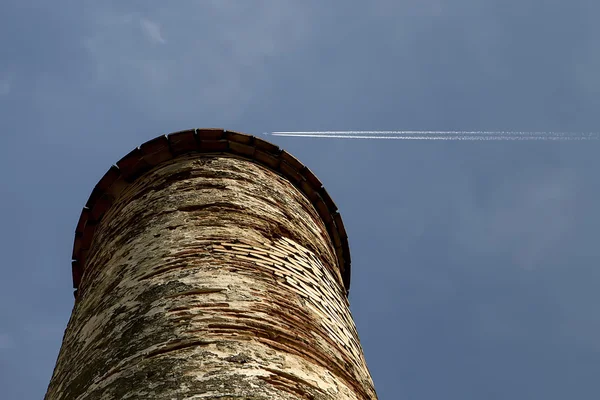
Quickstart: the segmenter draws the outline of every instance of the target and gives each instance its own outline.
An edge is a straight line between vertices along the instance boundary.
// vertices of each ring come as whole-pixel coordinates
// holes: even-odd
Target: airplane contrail
[[[600,132],[563,132],[505,131],[403,131],[397,130],[395,131],[274,131],[266,134],[275,136],[298,137],[341,139],[408,140],[518,140],[600,140]]]

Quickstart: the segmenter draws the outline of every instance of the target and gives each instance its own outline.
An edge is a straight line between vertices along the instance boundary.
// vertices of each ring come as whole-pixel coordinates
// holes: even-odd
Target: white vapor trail
[[[274,131],[269,134],[276,136],[317,138],[352,139],[400,140],[514,140],[600,140],[600,132],[538,132],[516,131]]]

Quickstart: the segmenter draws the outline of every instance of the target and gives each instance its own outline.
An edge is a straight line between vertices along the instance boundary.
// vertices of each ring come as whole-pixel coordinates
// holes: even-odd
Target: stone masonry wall
[[[288,180],[260,165],[234,156],[189,154],[161,163],[128,185],[96,226],[72,314],[46,398],[50,400],[131,399],[377,399],[350,312],[336,252],[324,224],[314,206]]]

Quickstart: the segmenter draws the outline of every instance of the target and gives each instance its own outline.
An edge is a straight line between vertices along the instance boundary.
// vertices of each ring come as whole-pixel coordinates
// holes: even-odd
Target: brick
[[[186,130],[183,131],[172,133],[167,136],[168,138],[170,149],[173,156],[175,156],[199,150],[198,147],[195,135],[195,130]]]
[[[111,186],[107,191],[106,193],[112,195],[115,199],[119,197],[122,192],[129,186],[129,183],[125,180],[123,176],[120,176]]]
[[[319,191],[323,185],[322,184],[321,182],[316,176],[308,167],[304,166],[300,172],[301,174],[309,183],[315,190]]]
[[[101,189],[100,189],[96,186],[92,191],[87,201],[86,202],[85,207],[91,209],[98,199],[103,195],[105,191]]]
[[[347,239],[348,238],[342,218],[340,213],[336,213],[332,215],[334,216],[333,217],[336,225],[341,238],[343,239]]]
[[[73,261],[72,264],[72,270],[73,288],[77,289],[79,287],[83,273],[80,263],[77,261]]]
[[[144,155],[150,154],[162,151],[166,147],[168,148],[169,144],[169,140],[166,135],[162,135],[157,137],[143,143],[139,147]]]
[[[114,197],[109,194],[105,194],[99,199],[98,199],[91,209],[91,218],[95,221],[99,221],[104,214],[112,205],[114,201]]]
[[[81,268],[81,270],[82,272],[85,268],[88,252],[90,250],[86,249],[81,249],[77,258],[76,261],[78,261]]]
[[[82,239],[82,243],[81,248],[84,249],[89,249],[92,242],[96,227],[96,223],[92,221],[88,220],[88,222],[85,227],[83,232]]]
[[[136,148],[117,162],[117,167],[119,168],[120,172],[124,179],[128,182],[132,182],[138,177],[151,168],[151,166],[143,159],[143,155],[140,149]]]
[[[100,189],[102,192],[106,192],[112,185],[121,175],[119,168],[113,164],[105,174],[96,185],[96,188]]]
[[[255,157],[254,156],[255,147],[237,142],[235,141],[229,141],[229,148],[232,153],[251,158]]]
[[[144,143],[140,147],[144,160],[151,166],[155,166],[161,163],[169,160],[173,158],[169,145],[169,139],[163,135]]]
[[[299,182],[299,186],[302,192],[307,196],[309,200],[313,203],[317,200],[318,194],[310,184],[304,179],[303,179]]]
[[[81,248],[82,242],[82,238],[80,237],[76,237],[74,241],[72,256],[72,259],[75,260],[77,259]]]
[[[350,271],[349,267],[351,262],[351,256],[349,246],[349,244],[347,240],[343,240],[342,243],[343,256],[344,260],[344,264],[345,265],[341,266],[343,270],[342,274],[343,276],[348,275],[348,283],[345,287],[349,287],[349,275]]]
[[[76,237],[80,237],[83,233],[86,223],[89,217],[89,212],[91,211],[87,208],[83,208],[78,221],[76,228]]]
[[[319,192],[319,193],[332,214],[337,211],[337,207],[335,203],[330,196],[327,191],[324,187],[322,187]]]
[[[256,148],[266,152],[278,155],[282,152],[281,151],[278,146],[275,145],[260,138],[256,137],[254,137],[254,144]]]
[[[351,279],[351,274],[350,270],[348,270],[348,274],[342,277],[343,279],[344,288],[346,292],[346,296],[350,295],[349,294],[350,285]]]
[[[336,225],[335,220],[333,220],[327,225],[328,231],[333,243],[334,247],[336,247],[341,246],[342,242],[340,236],[340,234]]]
[[[302,163],[289,153],[284,150],[280,153],[280,158],[288,164],[293,168],[298,171],[301,171],[304,166]]]
[[[282,159],[280,157],[280,161],[279,170],[286,178],[292,182],[292,183],[297,184],[303,180],[303,178],[297,170],[295,169]]]
[[[318,212],[320,216],[326,224],[330,223],[333,219],[332,219],[330,211],[321,197],[317,192],[316,194],[317,198],[316,199],[314,203],[313,203]]]
[[[196,131],[196,135],[199,140],[220,140],[224,139],[224,130],[220,128],[209,128],[207,129],[197,129]]]
[[[226,140],[201,140],[199,146],[199,150],[204,153],[223,152],[227,152],[229,149],[229,142]]]
[[[226,130],[228,131],[225,131],[225,139],[229,140],[230,142],[234,142],[243,144],[250,145],[252,144],[254,140],[253,136],[241,133],[240,132],[230,131]]]
[[[340,244],[340,246],[335,248],[335,250],[337,257],[338,261],[340,264],[340,269],[344,269],[345,262],[344,257],[343,248]]]
[[[263,151],[256,149],[255,153],[254,154],[254,158],[262,164],[263,164],[271,168],[271,169],[278,170],[279,166],[280,160],[279,158],[271,154],[269,154]]]

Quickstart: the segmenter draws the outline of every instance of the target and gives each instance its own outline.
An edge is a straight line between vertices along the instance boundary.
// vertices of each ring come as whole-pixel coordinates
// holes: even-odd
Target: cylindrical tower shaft
[[[46,397],[50,400],[99,399],[376,399],[346,296],[349,270],[346,240],[340,218],[325,191],[308,182],[314,175],[290,156],[254,137],[213,130],[183,132],[154,140],[124,158],[99,182],[82,214],[74,251],[74,273],[76,300]]]

